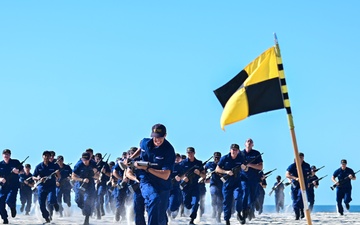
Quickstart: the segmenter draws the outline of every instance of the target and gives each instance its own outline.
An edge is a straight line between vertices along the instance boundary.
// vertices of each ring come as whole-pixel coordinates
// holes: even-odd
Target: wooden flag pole
[[[310,215],[310,211],[308,205],[306,190],[304,177],[300,161],[298,148],[295,134],[293,118],[291,113],[290,104],[288,97],[288,95],[285,80],[285,76],[283,68],[279,71],[280,79],[283,79],[282,85],[282,89],[283,95],[286,91],[287,99],[284,99],[284,104],[287,111],[288,122],[290,129],[291,136],[294,150],[295,159],[298,175],[300,186],[303,201],[304,207],[304,211],[308,225],[312,225],[311,217]],[[275,43],[275,47],[277,58],[277,63],[281,65],[282,67],[282,62],[280,49],[277,38],[276,33],[274,33]]]

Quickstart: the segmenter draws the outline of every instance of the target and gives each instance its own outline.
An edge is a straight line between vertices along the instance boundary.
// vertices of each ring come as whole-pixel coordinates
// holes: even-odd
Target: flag
[[[215,94],[224,109],[223,110],[220,122],[222,130],[225,125],[234,123],[244,119],[249,116],[268,111],[280,109],[285,107],[284,99],[288,98],[287,93],[283,94],[283,89],[287,92],[284,74],[282,64],[277,63],[282,60],[276,56],[275,47],[271,47],[250,63],[232,79],[224,85],[214,91]]]

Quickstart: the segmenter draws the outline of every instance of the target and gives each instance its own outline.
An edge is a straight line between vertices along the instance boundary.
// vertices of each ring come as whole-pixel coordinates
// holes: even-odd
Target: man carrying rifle
[[[32,191],[31,187],[33,187],[34,183],[33,179],[32,178],[32,173],[30,172],[31,168],[31,165],[29,164],[25,164],[24,169],[24,173],[20,174],[19,173],[20,191],[20,201],[21,203],[20,212],[23,212],[25,208],[25,215],[29,215],[31,209],[32,199]],[[26,208],[25,206],[26,203]]]
[[[148,225],[167,225],[167,216],[166,214],[171,186],[171,182],[170,175],[173,169],[175,162],[175,152],[173,146],[165,139],[167,134],[165,125],[160,124],[155,124],[152,128],[151,138],[144,138],[140,143],[140,147],[141,151],[140,156],[141,160],[151,163],[155,163],[158,165],[151,167],[138,165],[135,161],[135,167],[141,170],[139,175],[142,194],[145,200],[146,208],[148,212]],[[137,154],[135,153],[133,157],[135,158]]]
[[[307,199],[309,203],[309,210],[312,211],[313,209],[314,204],[315,200],[315,192],[314,188],[317,188],[319,184],[318,178],[316,174],[317,168],[316,170],[316,166],[312,165],[314,166],[311,166],[311,171],[309,175],[307,177],[308,181],[307,181],[308,183],[306,191],[307,193]]]
[[[98,178],[97,171],[96,167],[91,163],[91,156],[87,151],[82,154],[81,160],[82,162],[75,165],[72,175],[72,179],[76,181],[75,186],[75,201],[80,209],[82,209],[82,214],[85,216],[84,225],[89,225],[89,219],[93,211],[96,195],[95,185],[94,178]]]
[[[299,179],[296,165],[296,161],[287,168],[286,174],[286,178],[290,179],[291,185],[291,194],[293,202],[293,207],[295,214],[295,220],[298,220],[305,217],[304,210],[304,204],[302,198],[302,193],[300,187]],[[303,174],[309,174],[311,170],[310,165],[304,161],[304,154],[300,152],[299,157]],[[304,179],[305,187],[307,187],[307,179]]]
[[[105,215],[104,204],[104,198],[107,191],[107,182],[110,178],[111,172],[110,168],[108,164],[109,155],[106,162],[103,161],[103,158],[101,153],[96,153],[95,156],[95,160],[97,167],[97,172],[99,173],[99,177],[100,178],[95,181],[96,185],[96,195],[95,204],[97,219],[101,219],[102,218],[100,217]]]
[[[182,194],[179,184],[180,186],[180,175],[184,173],[183,168],[179,165],[182,160],[180,153],[176,153],[176,156],[174,168],[170,176],[172,181],[172,187],[170,191],[169,204],[167,211],[168,216],[172,218],[174,220],[179,212],[179,210],[182,200]]]
[[[347,160],[342,158],[341,162],[341,166],[339,169],[335,170],[332,177],[332,181],[334,182],[334,186],[336,186],[336,194],[337,208],[340,215],[343,215],[344,210],[342,204],[342,200],[344,200],[345,206],[348,211],[350,208],[350,204],[348,204],[352,201],[351,194],[352,189],[351,180],[356,180],[356,177],[354,172],[351,168],[347,167]]]
[[[2,153],[3,159],[0,163],[0,203],[0,213],[5,225],[9,223],[8,219],[8,215],[6,209],[6,203],[10,208],[11,212],[11,216],[14,218],[16,215],[16,201],[19,185],[19,179],[18,175],[23,169],[23,167],[18,159],[11,159],[11,152],[9,149],[5,149]]]
[[[242,211],[242,190],[240,187],[241,180],[240,173],[241,170],[246,169],[246,166],[244,164],[244,158],[240,153],[239,155],[240,150],[238,144],[232,144],[230,147],[230,153],[221,157],[219,163],[218,163],[215,171],[219,174],[225,175],[221,178],[223,182],[223,187],[222,191],[224,199],[223,203],[224,219],[226,221],[226,225],[230,225],[230,220],[232,212],[233,202],[235,200],[235,208],[237,212],[237,217],[243,225],[246,222],[241,213]]]
[[[36,166],[33,174],[33,178],[37,183],[38,200],[42,216],[48,224],[52,220],[51,213],[46,208],[46,204],[47,200],[49,205],[50,209],[55,208],[55,211],[59,211],[59,206],[57,202],[56,195],[56,178],[54,175],[56,174],[58,178],[60,178],[59,167],[58,165],[50,162],[49,159],[51,155],[49,151],[44,151],[42,157],[44,161]]]
[[[257,197],[256,195],[258,192],[259,184],[260,180],[259,173],[263,168],[263,161],[260,152],[254,149],[253,148],[254,144],[252,139],[250,138],[245,141],[245,149],[241,152],[245,159],[247,169],[240,172],[242,176],[241,184],[242,192],[243,215],[244,219],[248,218],[250,220],[255,217],[254,213],[255,207],[254,209],[254,204]]]
[[[276,212],[279,213],[281,209],[282,211],[284,208],[284,201],[285,195],[284,193],[285,185],[284,185],[280,175],[279,174],[276,178],[276,183],[275,181],[273,188],[271,189],[275,191],[275,202]]]
[[[64,157],[60,155],[59,154],[56,161],[59,166],[60,178],[57,178],[56,185],[56,192],[57,200],[59,205],[59,209],[60,217],[63,217],[63,213],[64,209],[62,205],[62,202],[66,203],[68,207],[71,207],[71,191],[72,187],[70,183],[70,178],[72,174],[72,170],[70,166],[71,165],[68,165],[64,164]]]
[[[206,174],[201,161],[195,158],[195,149],[192,147],[188,147],[186,151],[187,151],[187,158],[180,163],[180,165],[186,172],[181,177],[182,180],[180,184],[183,192],[183,201],[184,205],[187,209],[191,209],[190,220],[190,224],[194,224],[194,221],[197,215],[197,211],[199,207],[200,196],[200,192],[198,180],[201,177],[205,178]]]
[[[112,174],[116,179],[117,180],[117,184],[114,192],[115,200],[115,221],[117,222],[121,220],[119,219],[125,220],[126,213],[125,208],[125,201],[127,196],[129,179],[125,176],[126,165],[126,160],[127,156],[124,157],[118,160],[113,169]]]
[[[219,162],[221,157],[221,153],[219,152],[214,152],[214,161],[210,162],[208,162],[205,166],[205,171],[209,170],[205,179],[208,179],[208,174],[211,173],[210,178],[210,190],[211,198],[212,214],[212,218],[216,218],[217,223],[221,222],[222,207],[223,203],[223,192],[222,194],[223,183],[220,178],[221,178],[219,174],[215,172],[217,166]]]

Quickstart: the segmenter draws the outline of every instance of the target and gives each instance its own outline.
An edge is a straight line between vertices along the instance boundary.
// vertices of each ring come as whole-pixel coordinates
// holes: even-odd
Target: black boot
[[[120,210],[121,209],[117,208],[115,214],[115,220],[117,223],[120,219]]]
[[[89,216],[85,216],[84,225],[89,225]]]
[[[105,216],[105,213],[104,206],[101,206],[100,210],[101,212],[101,216]]]

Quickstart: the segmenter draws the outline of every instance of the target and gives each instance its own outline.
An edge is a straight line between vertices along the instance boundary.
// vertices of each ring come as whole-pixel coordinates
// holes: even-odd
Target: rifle
[[[334,190],[337,186],[339,186],[343,183],[345,182],[343,181],[347,181],[345,180],[350,179],[348,176],[343,179],[337,182],[338,183],[340,184],[338,185],[335,184],[330,187],[332,189],[330,190]],[[355,172],[354,175],[358,173],[359,171],[360,173],[360,170],[359,170]]]
[[[135,162],[137,162],[138,166],[144,166],[148,167],[157,166],[159,165],[157,163],[153,163],[145,161],[136,161],[130,160],[132,161],[128,161],[126,165],[123,161],[119,161],[119,165],[122,170],[124,170],[128,168],[129,166],[132,169],[136,168],[135,167]]]
[[[285,177],[282,181],[272,188],[272,189],[269,194],[270,197],[272,193],[276,190],[279,185],[283,183],[286,179]]]
[[[317,172],[321,169],[325,167],[326,166],[323,166],[314,170],[313,171],[313,172]],[[309,171],[310,174],[307,175],[307,180],[311,175],[311,171],[310,173]]]
[[[313,182],[317,182],[328,176],[329,175],[326,175],[322,177],[315,180],[308,184],[310,188],[312,185],[314,186]]]
[[[39,184],[44,183],[48,180],[52,178],[52,176],[54,176],[57,172],[61,172],[65,167],[62,168],[53,172],[49,175],[42,178],[46,178],[42,181],[41,182],[42,177],[39,181],[36,182],[32,188],[32,190],[36,189]],[[65,164],[69,166],[73,163],[68,163],[70,164]]]
[[[28,155],[21,163],[20,161],[20,163],[16,168],[16,169],[20,169],[21,167],[24,163],[29,157]],[[11,175],[13,172],[14,171],[11,171]]]
[[[203,183],[210,179],[212,175],[215,171],[215,168],[214,170],[207,173],[205,178],[200,177],[198,181],[198,183]]]
[[[101,172],[104,167],[108,164],[108,161],[111,155],[110,153],[107,159],[101,168],[100,171],[99,181],[103,180],[102,179],[103,173]]]
[[[231,170],[235,176],[240,172],[241,168],[242,163],[241,165],[240,163],[240,165],[238,165],[232,168]],[[258,155],[254,158],[248,162],[244,163],[243,165],[247,166],[247,165],[252,163],[253,162],[262,155],[265,153],[262,153]],[[230,175],[226,174],[222,177],[221,176],[221,180],[224,184],[230,177]]]
[[[269,171],[263,174],[265,177],[270,174],[274,171],[278,169],[276,168],[274,169]],[[260,171],[259,172],[260,174]]]
[[[194,170],[198,168],[198,167],[199,166],[195,165],[193,166],[184,173],[184,177],[186,177],[190,180],[187,182],[186,182],[182,180],[180,184],[180,188],[182,191],[184,187],[185,188],[190,181],[192,177],[193,177],[195,173],[194,174]],[[202,163],[202,167],[204,167],[204,165],[214,157],[212,155],[209,159]]]

